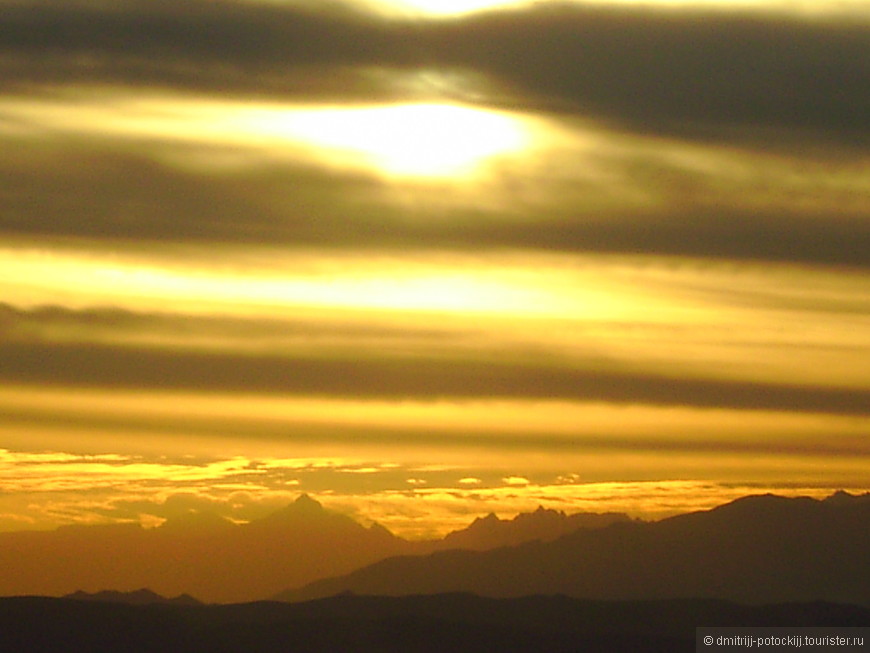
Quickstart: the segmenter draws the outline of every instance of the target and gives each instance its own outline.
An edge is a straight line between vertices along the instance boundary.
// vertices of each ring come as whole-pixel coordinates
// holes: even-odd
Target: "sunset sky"
[[[870,491],[870,9],[864,0],[497,2],[482,0],[0,0],[0,530],[45,529],[63,524],[137,521],[149,526],[193,510],[211,510],[240,522],[264,515],[306,491],[325,505],[412,538],[442,534],[490,511],[507,516],[542,505],[571,512],[616,510],[651,519],[759,492],[824,496],[838,489]]]

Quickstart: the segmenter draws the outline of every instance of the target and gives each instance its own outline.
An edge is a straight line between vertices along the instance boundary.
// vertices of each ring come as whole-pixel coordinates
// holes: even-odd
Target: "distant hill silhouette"
[[[445,540],[410,542],[395,536],[378,524],[366,528],[349,517],[323,508],[317,501],[303,494],[295,502],[268,516],[240,526],[214,514],[199,512],[169,520],[158,528],[145,530],[136,524],[64,527],[52,532],[0,532],[0,595],[65,595],[75,591],[96,592],[103,590],[131,592],[145,586],[166,597],[186,593],[208,602],[235,602],[256,600],[323,578],[340,575],[391,556],[428,553],[445,548],[484,549],[532,539],[549,539],[582,525],[601,525],[626,516],[583,514],[570,516],[542,509],[531,515],[521,515],[512,520],[500,520],[492,516],[448,536]]]
[[[393,557],[338,578],[322,580],[275,596],[282,600],[306,600],[348,592],[392,596],[465,591],[494,598],[556,593],[588,599],[665,599],[694,597],[722,599],[748,603],[825,600],[870,605],[870,556],[870,493],[858,497],[839,492],[823,501],[769,495],[746,497],[711,510],[686,514],[655,522],[619,522],[598,530],[581,529],[550,542],[534,542],[487,551],[443,551],[420,557]]]
[[[202,605],[202,603],[190,595],[184,594],[171,598],[161,596],[148,589],[144,588],[131,592],[104,591],[93,593],[78,591],[67,595],[61,598],[74,600],[129,604],[130,605],[150,605],[157,604],[180,605]]]
[[[342,651],[367,652],[461,653],[474,651],[571,653],[674,653],[695,651],[694,630],[699,625],[744,626],[870,626],[870,609],[820,602],[750,607],[722,601],[700,600],[625,602],[582,601],[561,596],[536,596],[513,599],[491,599],[462,594],[394,598],[343,595],[322,600],[296,604],[265,602],[235,605],[183,606],[162,604],[134,605],[38,597],[0,598],[0,651],[54,652],[123,651],[127,653],[248,652],[265,653]]]

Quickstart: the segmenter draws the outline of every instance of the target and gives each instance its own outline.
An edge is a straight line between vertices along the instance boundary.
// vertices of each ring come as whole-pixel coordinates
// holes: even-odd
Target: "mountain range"
[[[255,653],[344,651],[365,652],[466,653],[492,650],[501,653],[544,651],[551,653],[675,653],[696,651],[696,627],[711,624],[722,626],[838,627],[867,627],[870,623],[870,608],[818,602],[749,606],[714,600],[637,601],[627,602],[586,601],[560,596],[535,596],[512,599],[494,599],[465,594],[404,597],[368,597],[344,595],[303,603],[258,602],[246,604],[195,606],[154,603],[142,605],[36,597],[0,598],[0,651],[92,652],[99,651],[124,651],[128,653],[235,653],[242,651]]]
[[[539,507],[536,511],[529,513],[521,513],[510,520],[501,520],[493,512],[482,518],[475,519],[467,528],[448,533],[442,541],[435,544],[434,548],[439,550],[454,549],[487,550],[537,540],[550,541],[582,528],[591,529],[603,528],[614,523],[631,521],[625,513],[579,513],[567,515],[563,512]]]
[[[324,578],[340,575],[394,555],[421,555],[448,548],[490,549],[533,539],[550,540],[578,528],[601,527],[618,521],[629,522],[626,514],[571,514],[543,509],[505,521],[491,515],[441,540],[409,541],[395,536],[377,523],[367,528],[345,515],[327,509],[304,493],[294,503],[261,519],[239,525],[212,513],[200,512],[167,521],[159,527],[147,530],[136,524],[62,527],[54,531],[0,532],[0,595],[66,595],[76,591],[93,593],[108,590],[128,592],[145,587],[166,596],[188,594],[207,602],[229,603],[256,600]]]
[[[870,606],[870,496],[839,492],[823,500],[762,495],[745,497],[718,507],[647,523],[616,513],[571,515],[543,508],[508,519],[488,515],[439,540],[411,542],[398,537],[376,524],[366,527],[304,495],[280,511],[246,524],[236,524],[209,513],[194,513],[149,530],[133,524],[64,527],[50,532],[0,533],[0,595],[66,595],[115,602],[157,602],[139,588],[165,596],[189,595],[208,603],[237,603],[268,598],[292,603],[342,594],[396,596],[465,593],[498,598],[558,594],[588,600],[662,600],[699,598],[751,603],[826,601]]]
[[[317,581],[301,588],[278,594],[275,598],[288,601],[308,600],[345,593],[394,596],[466,592],[489,597],[515,597],[553,593],[585,599],[618,600],[705,598],[751,603],[824,600],[870,606],[870,493],[858,496],[839,492],[824,500],[763,495],[746,497],[710,510],[685,514],[654,522],[621,521],[599,529],[580,529],[551,541],[537,541],[485,551],[449,550],[422,556],[402,556],[389,558],[340,577]]]

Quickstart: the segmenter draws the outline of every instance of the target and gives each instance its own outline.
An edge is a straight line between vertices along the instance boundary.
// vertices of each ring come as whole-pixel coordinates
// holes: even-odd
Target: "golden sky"
[[[334,4],[203,0],[45,3],[40,0],[0,0],[0,146],[0,531],[121,520],[153,525],[184,511],[212,510],[241,522],[262,515],[305,492],[338,509],[415,538],[445,532],[492,510],[504,516],[541,505],[567,510],[620,510],[651,518],[715,504],[754,491],[823,495],[837,489],[870,490],[870,451],[870,124],[870,11],[857,2],[382,2]]]

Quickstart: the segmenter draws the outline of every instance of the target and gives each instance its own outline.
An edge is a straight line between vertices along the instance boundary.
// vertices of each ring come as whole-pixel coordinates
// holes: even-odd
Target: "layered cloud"
[[[867,460],[870,167],[868,152],[870,13],[855,3],[709,5],[599,2],[535,3],[432,19],[380,3],[88,0],[61,3],[0,0],[0,419],[7,500],[3,527],[19,527],[35,505],[38,524],[119,519],[160,521],[179,506],[208,507],[242,521],[305,490],[409,532],[439,532],[474,511],[534,509],[534,503],[586,506],[593,484],[627,483],[605,508],[656,514],[731,498],[726,487],[859,488]],[[637,497],[656,482],[671,483],[668,498]]]
[[[407,67],[446,67],[487,73],[508,87],[508,97],[522,105],[565,105],[647,128],[685,129],[695,124],[807,127],[841,135],[864,131],[869,99],[866,87],[867,15],[838,15],[816,18],[772,12],[640,9],[615,5],[543,4],[536,9],[489,12],[449,22],[386,21],[354,10],[315,9],[295,4],[188,1],[184,2],[66,3],[61,7],[39,3],[5,2],[2,8],[5,30],[1,47],[18,65],[8,67],[21,82],[78,78],[86,80],[209,87],[222,91],[305,90],[305,83],[292,83],[300,66]],[[341,86],[343,98],[354,87]],[[316,77],[308,75],[305,81],[316,86]]]
[[[125,521],[154,527],[170,520],[175,524],[196,523],[197,515],[217,515],[241,523],[264,517],[294,501],[301,490],[311,493],[327,506],[350,515],[365,523],[377,521],[403,537],[413,538],[441,537],[448,531],[466,527],[475,516],[492,512],[507,517],[542,506],[558,510],[598,512],[626,511],[636,518],[656,519],[686,511],[710,508],[737,497],[774,490],[782,494],[823,497],[836,487],[823,479],[808,483],[802,478],[788,486],[687,480],[619,482],[585,481],[576,477],[565,478],[541,477],[535,483],[522,476],[499,477],[491,471],[486,479],[460,480],[461,487],[454,486],[462,467],[435,470],[399,464],[380,464],[362,459],[263,459],[151,458],[111,455],[96,456],[47,452],[36,455],[0,450],[0,466],[4,473],[4,494],[0,502],[1,528],[51,528],[60,524],[92,524]],[[396,479],[411,472],[422,476],[404,490],[393,489]]]
[[[445,103],[331,107],[216,100],[208,96],[167,95],[127,90],[80,91],[50,98],[0,97],[4,210],[0,228],[9,238],[89,238],[92,247],[127,240],[385,250],[426,247],[469,251],[513,248],[570,252],[597,251],[866,266],[870,240],[868,163],[860,148],[822,143],[810,134],[772,135],[760,142],[717,143],[626,132],[563,114],[539,114],[530,109],[502,112]],[[403,132],[389,137],[399,123]],[[450,177],[457,167],[464,175]]]

